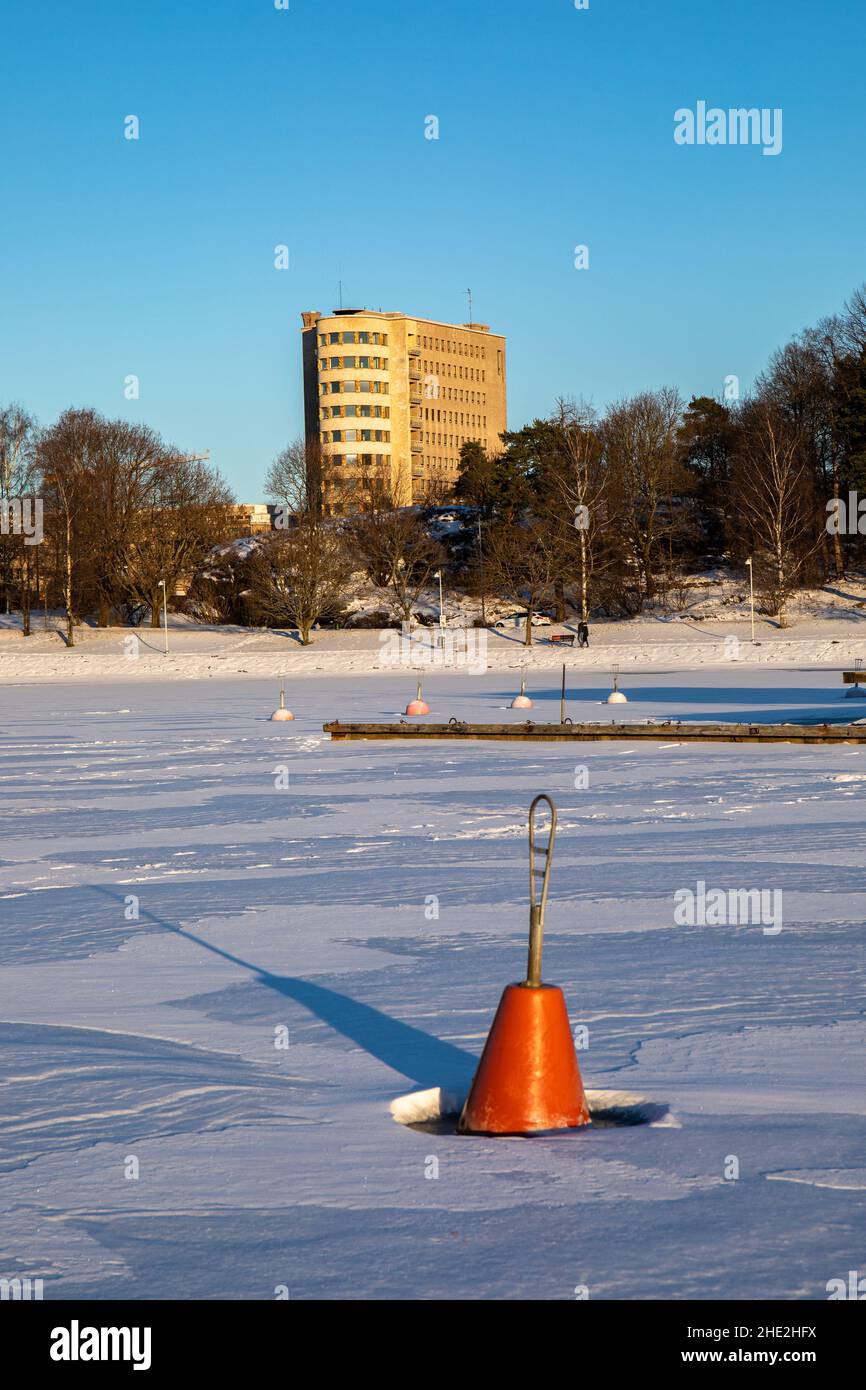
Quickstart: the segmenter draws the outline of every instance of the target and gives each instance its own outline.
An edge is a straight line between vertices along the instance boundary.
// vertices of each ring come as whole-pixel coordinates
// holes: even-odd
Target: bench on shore
[[[575,638],[575,633],[555,633],[550,635],[549,640],[552,644],[574,646]]]
[[[852,671],[842,671],[843,684],[855,684],[866,683],[866,671],[859,669]]]

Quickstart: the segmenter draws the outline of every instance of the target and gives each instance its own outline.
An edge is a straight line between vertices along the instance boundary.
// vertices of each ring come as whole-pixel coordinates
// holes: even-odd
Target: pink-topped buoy
[[[285,696],[283,683],[281,681],[279,696],[279,706],[270,717],[270,721],[284,721],[293,720],[294,716],[292,712],[285,707]]]
[[[522,677],[520,691],[518,695],[514,697],[510,705],[510,708],[528,709],[533,707],[533,701],[525,694],[525,677]]]
[[[405,710],[405,714],[410,716],[421,715],[425,715],[429,713],[429,707],[422,697],[422,689],[420,681],[417,687],[417,696],[415,700],[410,701]]]

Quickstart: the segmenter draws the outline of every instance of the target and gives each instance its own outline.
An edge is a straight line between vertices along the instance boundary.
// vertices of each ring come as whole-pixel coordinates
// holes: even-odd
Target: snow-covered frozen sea
[[[331,744],[320,729],[324,718],[392,718],[415,691],[412,673],[304,678],[286,691],[296,722],[272,725],[273,680],[0,685],[0,915],[3,968],[0,989],[0,1275],[43,1278],[46,1298],[372,1298],[623,1298],[826,1299],[828,1281],[866,1268],[865,748],[800,746]],[[669,1123],[495,1140],[415,1131],[391,1119],[390,1100],[413,1089],[466,1086],[504,984],[524,976],[527,928],[526,807],[540,790],[558,802],[560,822],[547,919],[545,977],[563,987],[573,1024],[589,1029],[580,1064],[588,1087],[627,1090],[670,1109]],[[838,670],[723,667],[686,670],[675,666],[627,679],[627,717],[843,719],[860,709],[842,700]],[[675,925],[674,893],[697,886],[782,890],[782,931],[751,925]],[[434,716],[506,720],[514,673],[432,675],[424,685]],[[605,671],[570,678],[569,714],[602,718]],[[559,714],[554,671],[531,673],[538,720]]]

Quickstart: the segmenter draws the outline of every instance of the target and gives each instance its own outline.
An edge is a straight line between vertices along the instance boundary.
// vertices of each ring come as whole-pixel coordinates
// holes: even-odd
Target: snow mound
[[[681,1128],[680,1121],[673,1115],[668,1106],[624,1091],[604,1090],[585,1090],[591,1116],[598,1120],[624,1124],[649,1124],[655,1127]],[[398,1097],[392,1101],[389,1108],[393,1119],[401,1125],[425,1124],[436,1120],[459,1115],[466,1099],[465,1095],[438,1086]]]

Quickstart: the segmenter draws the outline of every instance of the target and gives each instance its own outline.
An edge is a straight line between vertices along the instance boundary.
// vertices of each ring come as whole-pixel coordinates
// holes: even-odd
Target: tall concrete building
[[[402,505],[427,498],[456,482],[461,447],[466,440],[477,440],[490,452],[498,450],[500,434],[507,428],[505,340],[481,323],[454,325],[393,313],[346,309],[326,315],[310,311],[302,315],[306,439],[318,441],[331,459],[336,482],[330,506],[340,511],[340,479],[348,486],[364,473],[389,478],[395,499]]]

